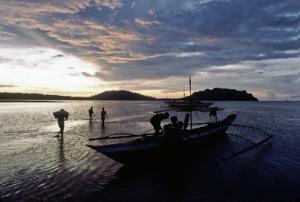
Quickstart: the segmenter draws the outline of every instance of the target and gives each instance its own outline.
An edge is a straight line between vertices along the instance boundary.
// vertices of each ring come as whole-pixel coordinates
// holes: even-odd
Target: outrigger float
[[[167,134],[166,131],[162,131],[160,135],[156,136],[148,131],[142,134],[117,133],[104,137],[90,138],[89,141],[99,140],[124,139],[131,139],[121,143],[115,143],[107,145],[100,145],[88,144],[87,146],[105,155],[110,158],[127,165],[139,165],[163,162],[168,162],[169,159],[175,158],[179,155],[190,156],[199,154],[200,150],[204,153],[203,148],[208,145],[215,145],[221,142],[230,136],[234,136],[243,140],[251,144],[251,145],[237,152],[231,152],[231,155],[223,158],[224,161],[231,159],[248,151],[270,140],[273,136],[266,132],[254,127],[242,125],[234,124],[236,118],[236,114],[232,114],[226,117],[222,120],[218,120],[217,115],[217,111],[224,110],[217,107],[202,107],[197,111],[208,112],[217,118],[214,122],[200,123],[192,123],[192,114],[193,107],[181,108],[176,106],[172,109],[157,111],[154,113],[159,113],[170,110],[183,111],[188,112],[184,121],[184,129],[174,132],[174,134]],[[262,137],[260,141],[252,141],[252,140],[240,135],[229,133],[227,131],[229,127],[249,129],[259,133]],[[190,126],[188,130],[187,126]]]

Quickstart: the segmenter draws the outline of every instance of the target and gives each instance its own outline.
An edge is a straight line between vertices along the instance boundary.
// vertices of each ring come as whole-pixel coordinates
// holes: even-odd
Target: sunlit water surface
[[[94,151],[86,146],[89,138],[103,136],[119,132],[136,133],[142,133],[151,128],[149,120],[155,110],[160,110],[164,102],[156,101],[66,101],[62,102],[36,103],[0,103],[0,199],[4,201],[60,201],[64,200],[77,201],[245,201],[295,201],[300,200],[300,102],[216,102],[215,105],[226,109],[218,115],[222,118],[231,113],[237,113],[236,123],[258,127],[274,135],[271,142],[231,160],[223,162],[222,158],[228,156],[230,151],[236,151],[248,145],[239,139],[232,136],[226,141],[204,154],[199,154],[199,158],[193,157],[187,164],[164,168],[160,167],[145,169],[126,167]],[[58,127],[52,113],[63,108],[71,114],[65,125],[64,139],[54,137],[58,131]],[[105,128],[101,128],[100,117],[100,111],[104,106],[109,116]],[[202,121],[210,119],[207,114],[193,114],[194,121]],[[95,116],[92,123],[88,119],[88,110],[90,106],[94,106]],[[182,119],[184,114],[172,111],[170,115],[176,115]],[[102,144],[114,142],[107,142],[93,141],[93,144]]]

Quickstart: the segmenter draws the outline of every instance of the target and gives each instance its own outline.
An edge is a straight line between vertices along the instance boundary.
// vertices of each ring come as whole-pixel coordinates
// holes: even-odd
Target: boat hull
[[[164,102],[168,105],[168,107],[176,109],[180,111],[185,111],[200,110],[205,109],[212,105],[214,103],[212,102],[208,102],[196,101],[190,102],[186,100],[168,100]]]
[[[116,144],[101,146],[87,145],[91,148],[115,160],[124,164],[155,164],[159,162],[163,162],[167,163],[171,160],[172,161],[177,159],[182,155],[191,157],[193,155],[197,155],[198,150],[201,150],[210,145],[216,144],[218,141],[222,140],[227,137],[226,131],[228,127],[235,119],[235,115],[231,115],[222,121],[216,124],[210,124],[206,127],[202,127],[191,130],[181,131],[180,135],[180,139],[173,137],[150,137],[136,140],[128,143]]]

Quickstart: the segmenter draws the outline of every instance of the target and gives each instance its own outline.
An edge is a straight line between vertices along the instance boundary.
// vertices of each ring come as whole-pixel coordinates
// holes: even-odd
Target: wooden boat
[[[169,106],[167,107],[172,108],[181,111],[202,111],[202,110],[207,108],[213,104],[213,102],[204,102],[200,100],[190,99],[192,95],[191,84],[191,77],[189,77],[189,84],[190,98],[185,97],[185,93],[184,96],[184,97],[180,99],[171,99],[165,100],[165,103]]]
[[[213,102],[205,102],[198,100],[192,100],[192,101],[181,99],[174,99],[170,100],[166,100],[165,102],[168,106],[169,108],[173,108],[178,110],[181,111],[196,111],[196,110],[200,111],[203,109],[207,108],[213,104]]]
[[[137,139],[129,142],[106,145],[86,145],[89,147],[115,160],[124,164],[141,164],[155,162],[167,162],[175,154],[179,152],[182,154],[191,154],[195,152],[202,147],[200,146],[211,142],[215,144],[218,140],[222,139],[227,136],[226,131],[230,124],[235,120],[236,116],[237,115],[233,114],[228,116],[224,119],[216,123],[207,123],[206,126],[196,128],[187,130],[180,130],[178,134],[163,135],[156,137],[151,135],[146,137]],[[179,133],[179,139],[177,138]]]

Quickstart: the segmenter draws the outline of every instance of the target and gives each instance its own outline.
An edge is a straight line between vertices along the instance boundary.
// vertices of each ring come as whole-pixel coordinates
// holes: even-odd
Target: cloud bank
[[[67,0],[61,1],[21,0],[0,1],[0,47],[46,47],[59,50],[65,53],[73,55],[94,64],[97,68],[93,73],[83,71],[78,75],[93,79],[97,79],[117,88],[122,88],[125,81],[129,90],[160,91],[173,91],[174,87],[173,83],[178,83],[191,74],[194,78],[194,88],[198,90],[205,88],[220,87],[242,88],[249,90],[263,99],[295,99],[300,92],[298,88],[299,84],[300,26],[300,2],[296,0],[255,0],[251,1],[241,0],[155,0],[151,1],[137,0]],[[178,91],[182,91],[183,85],[176,85]]]

